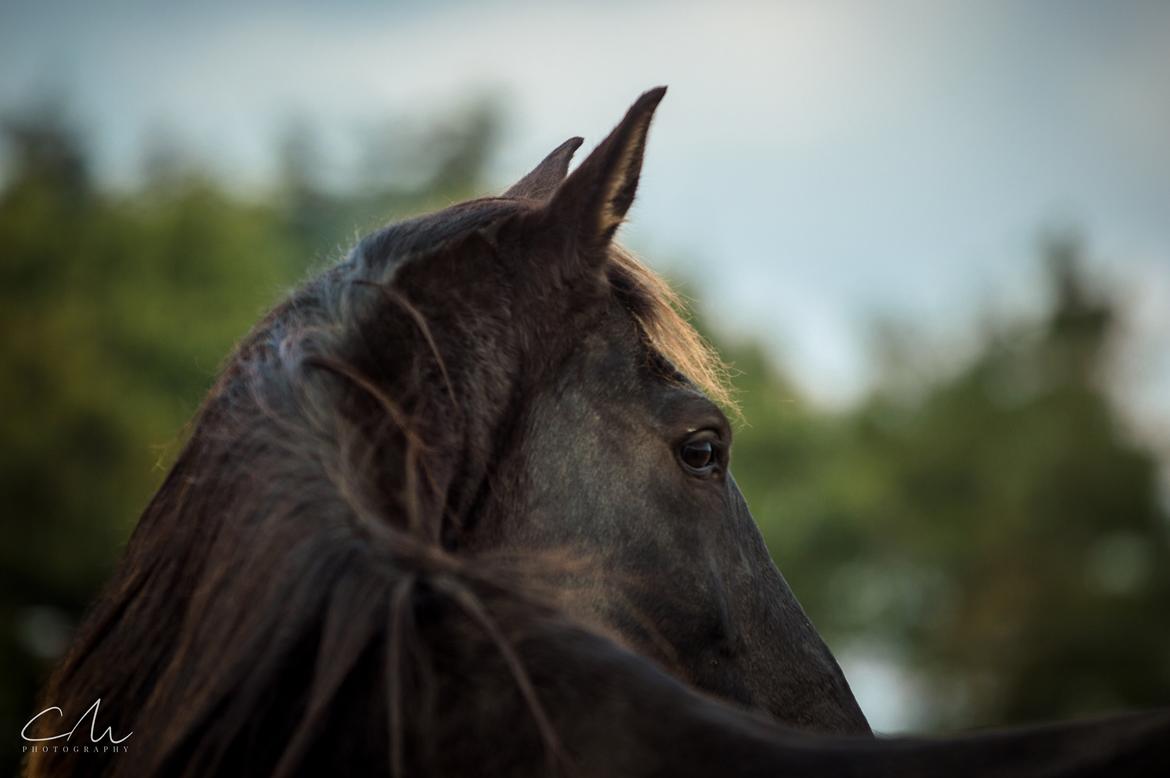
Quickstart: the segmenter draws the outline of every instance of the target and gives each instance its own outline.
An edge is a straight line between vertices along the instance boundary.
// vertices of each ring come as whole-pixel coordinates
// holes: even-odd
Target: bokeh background
[[[11,765],[36,692],[182,441],[184,425],[235,339],[294,283],[338,257],[357,235],[391,219],[503,188],[569,135],[597,142],[643,88],[670,84],[651,138],[639,199],[623,240],[695,298],[695,320],[733,365],[746,422],[738,428],[733,467],[780,567],[841,661],[875,727],[883,732],[956,730],[1170,703],[1170,4],[1160,3],[717,2],[518,2],[101,4],[19,0],[0,5],[0,440],[0,680],[0,748]]]

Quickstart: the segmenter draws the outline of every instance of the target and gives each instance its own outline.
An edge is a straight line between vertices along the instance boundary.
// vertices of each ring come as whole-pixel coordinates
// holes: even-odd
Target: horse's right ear
[[[547,212],[558,225],[572,229],[579,249],[604,258],[604,251],[633,202],[640,174],[648,129],[657,106],[666,92],[666,87],[659,87],[643,94],[633,105],[619,124],[559,187],[547,207]]]

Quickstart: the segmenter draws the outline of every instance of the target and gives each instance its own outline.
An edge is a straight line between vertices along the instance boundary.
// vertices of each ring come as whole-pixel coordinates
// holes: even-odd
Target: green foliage
[[[40,115],[6,125],[8,176],[0,192],[0,360],[5,368],[0,383],[0,486],[4,501],[0,563],[0,666],[0,733],[0,764],[13,762],[18,730],[33,712],[34,696],[71,629],[107,577],[143,506],[157,487],[181,441],[184,427],[235,341],[318,260],[336,256],[353,236],[393,217],[432,208],[477,193],[495,115],[481,107],[452,123],[468,130],[427,134],[410,148],[422,174],[415,187],[403,188],[368,178],[358,190],[337,194],[318,182],[310,165],[293,150],[286,156],[286,182],[263,205],[232,195],[220,184],[165,157],[152,159],[143,185],[127,194],[104,191],[91,181],[81,142],[54,115]]]
[[[752,343],[728,346],[748,424],[737,432],[733,468],[780,566],[833,648],[880,645],[900,659],[926,691],[922,721],[930,728],[1008,722],[1170,701],[1170,624],[1163,616],[1170,592],[1166,510],[1156,502],[1155,458],[1132,440],[1103,385],[1114,335],[1115,305],[1087,281],[1069,244],[1051,249],[1052,307],[1039,323],[1000,323],[984,332],[976,353],[947,372],[913,379],[921,355],[911,342],[887,343],[889,377],[856,407],[835,412],[812,405]],[[381,133],[369,143],[367,168],[388,171],[326,184],[309,133],[291,133],[284,144],[282,184],[257,204],[168,159],[154,159],[140,188],[116,194],[93,184],[80,141],[57,120],[40,116],[7,126],[9,174],[0,191],[0,322],[3,326],[0,473],[4,502],[0,564],[0,679],[0,732],[15,733],[31,713],[35,691],[73,624],[99,587],[181,440],[182,430],[233,342],[314,263],[335,256],[356,235],[392,217],[430,209],[483,191],[482,173],[498,123],[480,106],[450,125],[469,129]]]
[[[1056,243],[1047,252],[1053,297],[1050,309],[1039,323],[1000,323],[987,333],[974,356],[933,379],[908,381],[917,351],[905,342],[882,349],[906,361],[886,366],[887,380],[853,410],[839,414],[820,412],[804,403],[750,351],[738,363],[747,375],[743,399],[750,426],[738,436],[733,467],[780,566],[831,645],[878,646],[901,661],[923,691],[920,725],[932,728],[1003,724],[1161,704],[1170,699],[1170,624],[1164,616],[1170,597],[1170,521],[1158,500],[1157,463],[1151,452],[1136,444],[1104,386],[1114,334],[1115,304],[1087,282],[1074,244]]]

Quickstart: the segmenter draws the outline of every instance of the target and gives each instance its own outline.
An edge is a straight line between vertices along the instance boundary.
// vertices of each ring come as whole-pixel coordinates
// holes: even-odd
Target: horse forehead
[[[590,317],[587,324],[570,341],[572,367],[569,378],[598,380],[609,385],[618,380],[628,381],[638,377],[640,364],[648,362],[649,356],[640,336],[637,324],[627,310],[610,301],[611,305],[600,305],[598,314]]]

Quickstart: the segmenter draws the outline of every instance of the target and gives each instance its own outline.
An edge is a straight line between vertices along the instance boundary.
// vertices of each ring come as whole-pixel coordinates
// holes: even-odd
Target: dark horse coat
[[[715,401],[724,400],[718,362],[679,316],[666,286],[611,241],[634,199],[650,119],[665,89],[643,94],[617,128],[570,176],[565,174],[579,138],[565,143],[503,196],[470,201],[375,233],[272,311],[241,343],[201,408],[189,441],[142,517],[118,569],[55,673],[29,728],[28,775],[735,775],[1170,775],[1170,715],[1157,714],[940,741],[874,739],[839,669],[774,566],[729,471],[731,428]]]

